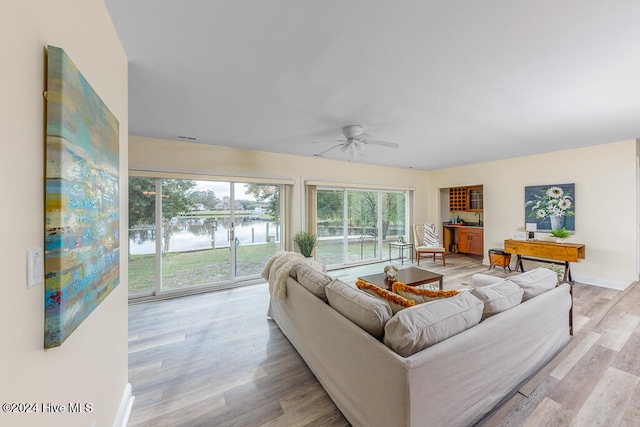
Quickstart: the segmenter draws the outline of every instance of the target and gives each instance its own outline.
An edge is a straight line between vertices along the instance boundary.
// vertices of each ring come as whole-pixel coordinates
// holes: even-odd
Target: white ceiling
[[[397,142],[398,149],[370,145],[354,161],[428,170],[636,138],[640,137],[640,0],[486,0],[480,1],[260,0],[105,0],[130,61],[130,134],[176,140],[178,135],[197,138],[200,143],[310,156],[332,146],[327,140],[340,138],[343,125],[359,124],[375,139]],[[326,157],[347,160],[347,154],[334,149]]]

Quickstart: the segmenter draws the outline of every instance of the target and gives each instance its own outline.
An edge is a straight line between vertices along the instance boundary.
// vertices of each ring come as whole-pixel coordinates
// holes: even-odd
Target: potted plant
[[[307,258],[309,258],[312,256],[312,252],[314,248],[318,243],[318,239],[315,234],[303,231],[300,231],[294,236],[293,241],[297,246],[301,254]]]
[[[556,243],[562,243],[571,236],[571,233],[568,231],[563,227],[564,228],[553,230],[551,231],[550,235],[556,238]]]
[[[548,264],[550,265],[543,265],[542,267],[550,270],[556,273],[558,280],[558,281],[562,281],[564,277],[564,269],[561,268],[556,265],[552,264]]]

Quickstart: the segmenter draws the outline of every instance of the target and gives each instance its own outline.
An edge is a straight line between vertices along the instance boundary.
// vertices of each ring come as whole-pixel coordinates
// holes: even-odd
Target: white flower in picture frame
[[[536,199],[527,201],[526,205],[531,211],[528,217],[534,217],[537,219],[543,219],[552,216],[568,216],[576,214],[573,210],[572,195],[568,192],[557,186],[552,186],[547,189],[539,190],[543,195],[535,195]]]

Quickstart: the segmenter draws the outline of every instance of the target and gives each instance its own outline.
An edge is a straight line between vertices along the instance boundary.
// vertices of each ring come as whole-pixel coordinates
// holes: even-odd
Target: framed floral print
[[[525,223],[537,223],[537,231],[547,231],[558,230],[564,228],[571,233],[575,233],[575,183],[563,184],[530,186],[525,187]]]

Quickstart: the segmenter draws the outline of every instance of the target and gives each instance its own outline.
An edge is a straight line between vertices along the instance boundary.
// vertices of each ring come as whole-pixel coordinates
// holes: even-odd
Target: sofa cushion
[[[407,299],[411,299],[417,303],[422,303],[432,301],[438,299],[453,297],[459,294],[459,291],[455,290],[437,290],[437,291],[426,289],[422,289],[407,285],[401,282],[395,282],[392,286],[392,291],[397,294]]]
[[[532,298],[550,290],[556,287],[558,280],[557,274],[551,270],[546,268],[541,267],[522,273],[523,274],[509,276],[510,280],[522,288],[524,292],[523,301],[526,301]]]
[[[375,297],[380,298],[388,302],[394,314],[401,310],[416,305],[415,301],[403,297],[397,294],[381,288],[375,285],[362,280],[356,280],[356,286],[363,291]]]
[[[304,288],[325,301],[327,301],[325,290],[325,288],[333,279],[329,276],[319,271],[307,264],[299,264],[295,267],[297,280]]]
[[[381,338],[384,331],[384,326],[391,317],[392,313],[391,307],[386,301],[372,296],[364,292],[337,279],[336,279],[326,286],[325,291],[328,299],[329,305],[341,314],[376,338]]]
[[[485,286],[474,288],[471,292],[473,295],[483,301],[484,306],[482,319],[485,319],[496,314],[516,306],[522,302],[524,292],[522,288],[508,279]]]
[[[461,332],[477,324],[481,320],[484,304],[469,292],[462,292],[458,295],[449,298],[432,301],[424,304],[419,304],[401,311],[388,321],[385,327],[384,344],[401,356],[407,357]]]
[[[481,273],[476,273],[471,276],[470,286],[475,287],[485,286],[491,284],[500,282],[504,280],[503,278],[496,276],[489,275]]]

